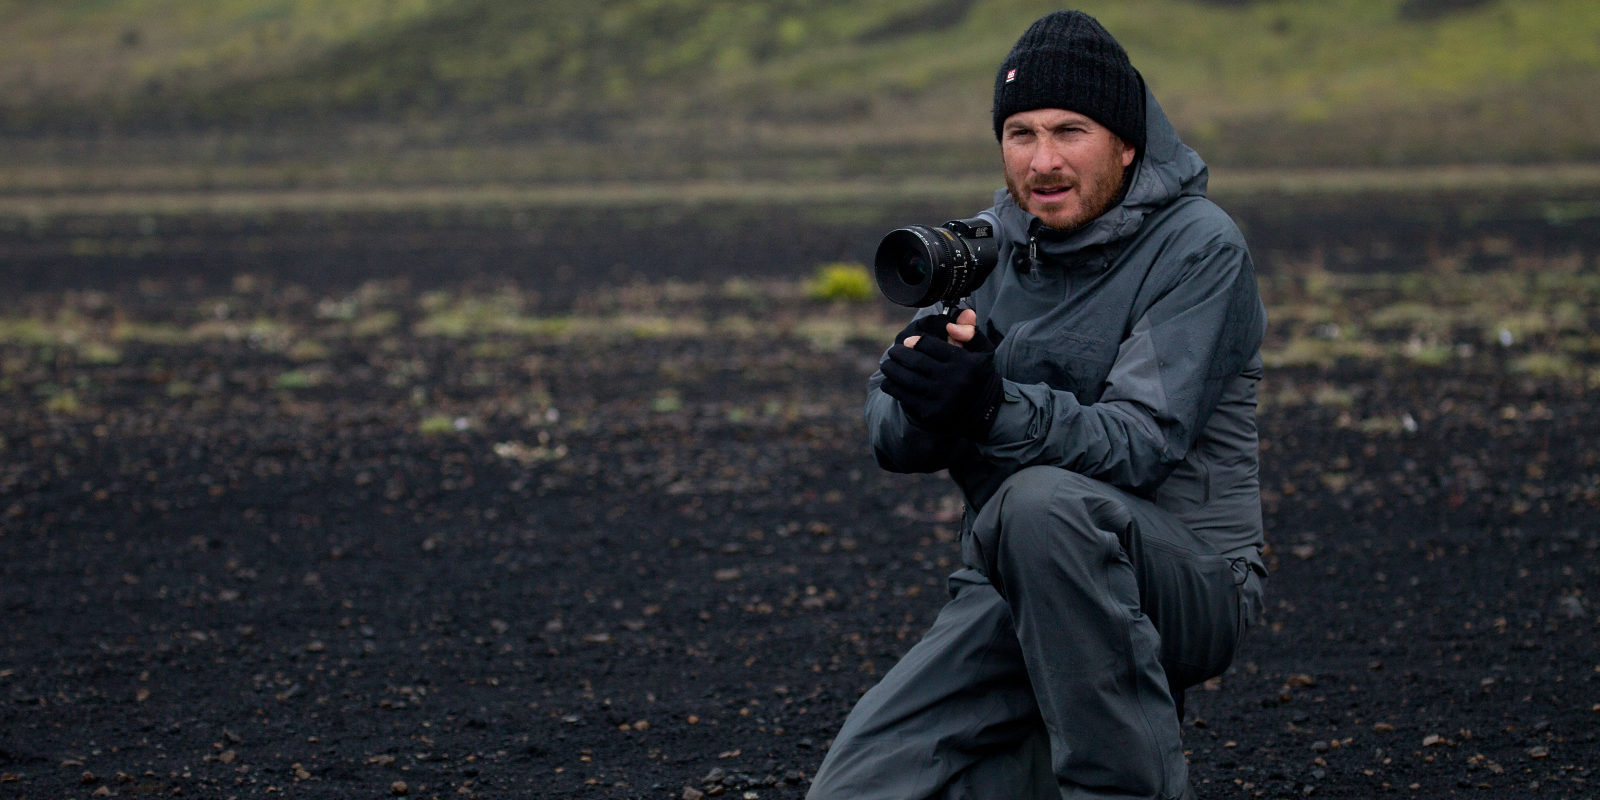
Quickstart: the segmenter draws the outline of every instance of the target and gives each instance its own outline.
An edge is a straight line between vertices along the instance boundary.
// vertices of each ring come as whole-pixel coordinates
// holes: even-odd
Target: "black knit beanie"
[[[1064,10],[1047,15],[1031,25],[1003,61],[996,78],[992,120],[997,139],[1001,136],[1004,121],[1014,113],[1044,108],[1059,108],[1084,114],[1112,131],[1126,142],[1142,151],[1145,143],[1145,96],[1143,79],[1131,63],[1124,49],[1095,19],[1080,11]]]

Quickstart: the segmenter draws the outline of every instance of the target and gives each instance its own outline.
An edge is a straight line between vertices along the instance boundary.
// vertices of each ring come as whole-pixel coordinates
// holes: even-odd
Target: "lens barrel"
[[[941,301],[950,307],[981,285],[996,264],[997,254],[992,223],[982,218],[947,222],[939,227],[912,225],[893,230],[881,240],[875,256],[875,277],[881,291],[890,301],[903,306],[925,307]]]

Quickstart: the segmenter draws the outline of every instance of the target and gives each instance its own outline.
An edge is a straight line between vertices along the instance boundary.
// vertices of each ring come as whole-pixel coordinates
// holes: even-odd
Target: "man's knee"
[[[1061,555],[1063,550],[1096,553],[1116,547],[1119,533],[1131,524],[1131,513],[1108,484],[1056,467],[1029,467],[1010,476],[986,504],[974,524],[973,532],[983,568],[992,573],[1000,562],[1015,564],[1041,564]]]

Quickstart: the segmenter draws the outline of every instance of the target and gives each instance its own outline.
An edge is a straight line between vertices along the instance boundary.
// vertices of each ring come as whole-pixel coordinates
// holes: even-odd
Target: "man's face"
[[[1119,195],[1125,169],[1131,164],[1136,152],[1108,129],[1083,114],[1061,109],[1039,109],[1012,114],[1002,125],[1001,146],[1007,188],[1020,207],[1039,218],[1048,227],[1064,230],[1075,229],[1108,211]]]

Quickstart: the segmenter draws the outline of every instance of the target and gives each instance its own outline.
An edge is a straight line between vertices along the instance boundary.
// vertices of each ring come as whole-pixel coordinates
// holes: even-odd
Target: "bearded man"
[[[992,112],[1007,186],[984,216],[995,223],[1000,263],[951,323],[940,304],[922,311],[887,350],[869,384],[866,417],[872,450],[882,468],[905,473],[947,470],[968,504],[960,543],[964,566],[949,578],[950,598],[928,632],[853,708],[812,783],[812,800],[959,798],[1192,798],[1179,734],[1183,689],[1223,672],[1261,607],[1264,566],[1255,412],[1265,318],[1248,249],[1234,222],[1206,197],[1207,167],[1177,135],[1123,49],[1095,19],[1066,10],[1039,19],[1020,38],[997,72]]]

